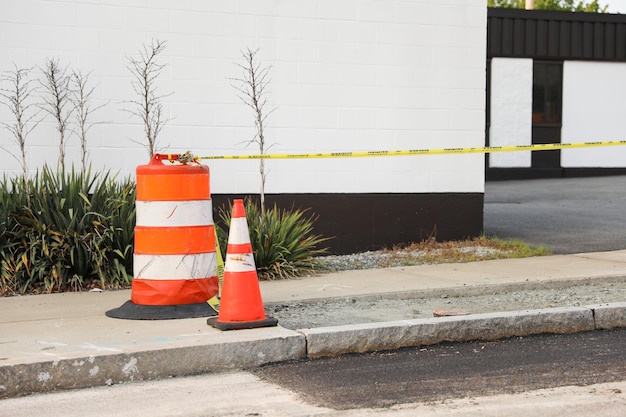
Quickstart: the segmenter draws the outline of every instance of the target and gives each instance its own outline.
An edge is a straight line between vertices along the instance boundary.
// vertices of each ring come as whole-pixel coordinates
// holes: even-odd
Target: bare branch
[[[58,166],[64,168],[65,159],[66,133],[68,127],[68,123],[73,111],[72,103],[70,101],[70,84],[71,78],[68,74],[68,67],[61,68],[58,59],[48,59],[45,68],[40,69],[44,75],[44,81],[40,83],[44,89],[43,103],[41,106],[42,110],[49,114],[55,119],[59,136],[59,155]]]
[[[10,86],[0,90],[0,96],[6,100],[2,102],[10,111],[14,119],[13,123],[4,122],[0,123],[13,135],[13,140],[18,146],[20,153],[24,184],[26,188],[27,196],[27,201],[30,207],[30,200],[28,186],[28,170],[26,154],[26,140],[28,136],[38,124],[40,120],[38,119],[39,111],[33,111],[34,105],[29,99],[31,95],[36,89],[29,78],[32,68],[19,68],[14,64],[14,70],[10,71],[4,72],[1,80]]]
[[[259,148],[260,154],[263,155],[267,149],[265,140],[264,129],[267,116],[273,111],[265,112],[267,88],[270,82],[269,77],[270,66],[264,67],[263,68],[256,57],[259,49],[253,51],[249,47],[246,51],[242,51],[242,56],[245,64],[236,64],[241,71],[241,78],[231,78],[231,84],[238,93],[239,97],[244,104],[253,110],[255,119],[255,124],[256,132],[254,136],[248,143],[256,143]],[[262,157],[259,161],[260,165],[259,169],[261,178],[260,191],[260,197],[261,215],[263,216],[265,212],[265,187],[266,175],[264,161]]]
[[[158,56],[164,51],[167,42],[163,41],[153,40],[150,45],[143,45],[139,52],[139,58],[129,57],[129,63],[127,67],[133,76],[132,87],[134,91],[140,98],[128,102],[136,108],[133,110],[126,110],[131,114],[139,118],[143,122],[147,144],[145,145],[149,153],[151,158],[157,150],[157,138],[163,127],[169,120],[163,118],[163,108],[161,100],[173,94],[173,92],[166,94],[158,94],[156,85],[156,81],[161,74],[166,65],[157,63]]]
[[[75,121],[78,130],[77,132],[81,146],[81,170],[84,175],[87,171],[87,162],[88,158],[87,143],[87,133],[94,124],[99,124],[90,121],[91,114],[106,105],[104,103],[97,106],[92,106],[92,97],[95,87],[88,87],[90,73],[83,73],[79,70],[72,73],[72,86],[70,100],[74,109]]]

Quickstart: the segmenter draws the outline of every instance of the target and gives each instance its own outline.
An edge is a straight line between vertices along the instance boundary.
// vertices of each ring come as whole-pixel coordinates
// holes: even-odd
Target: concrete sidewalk
[[[352,352],[387,349],[448,341],[496,338],[550,332],[563,333],[626,326],[626,302],[580,308],[562,308],[516,312],[503,312],[455,317],[393,321],[356,325],[294,330],[279,327],[222,332],[207,325],[205,318],[157,321],[122,320],[105,317],[105,312],[130,300],[130,290],[94,293],[76,293],[0,298],[0,398],[13,397],[30,393],[96,386],[143,380],[249,368],[268,363]],[[533,285],[550,282],[626,277],[626,250],[618,251],[453,264],[427,265],[379,270],[349,271],[293,280],[262,282],[261,287],[264,302],[271,303],[379,294],[414,293],[444,289],[451,292],[515,285]]]

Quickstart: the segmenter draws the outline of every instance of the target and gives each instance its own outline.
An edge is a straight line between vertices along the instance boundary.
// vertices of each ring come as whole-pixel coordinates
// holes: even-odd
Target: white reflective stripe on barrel
[[[136,226],[162,227],[193,226],[213,225],[212,208],[212,200],[207,200],[166,201],[136,201]]]
[[[207,278],[216,276],[216,252],[207,253],[183,255],[146,255],[134,254],[134,267],[135,275],[134,279],[150,279],[154,280],[165,279],[170,279],[183,280],[201,278]]]

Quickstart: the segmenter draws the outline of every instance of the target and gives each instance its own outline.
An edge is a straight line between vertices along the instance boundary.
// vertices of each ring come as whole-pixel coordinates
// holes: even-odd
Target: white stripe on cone
[[[180,280],[200,278],[207,278],[216,276],[216,252],[207,253],[182,255],[154,255],[134,254],[134,265],[135,279],[171,279]]]
[[[162,201],[136,201],[136,226],[161,227],[194,226],[213,225],[212,210],[212,200],[207,200]]]
[[[225,264],[225,272],[243,272],[256,271],[255,263],[254,258],[252,253],[248,254],[227,254]]]
[[[246,218],[232,218],[231,221],[230,226],[228,244],[241,244],[250,243],[250,238]]]

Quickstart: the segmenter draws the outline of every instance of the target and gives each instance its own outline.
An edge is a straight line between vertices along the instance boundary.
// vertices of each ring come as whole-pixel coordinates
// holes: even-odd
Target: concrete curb
[[[393,349],[434,344],[442,342],[458,342],[474,340],[493,340],[516,336],[525,336],[544,333],[564,334],[584,331],[613,329],[626,326],[626,303],[613,303],[583,307],[556,308],[498,313],[488,313],[463,316],[408,320],[299,330],[305,335],[307,342],[307,354],[310,359],[341,354]]]
[[[91,387],[198,374],[229,371],[257,367],[265,364],[306,358],[306,345],[304,336],[294,331],[277,327],[273,328],[251,330],[255,335],[238,341],[216,342],[143,351],[95,355],[86,357],[4,366],[0,367],[0,399],[38,393]]]
[[[488,313],[463,316],[408,320],[371,324],[340,326],[332,328],[319,328],[302,331],[307,340],[307,354],[311,358],[354,352],[364,352],[434,344],[442,342],[456,342],[474,340],[492,340],[516,336],[523,336],[542,333],[569,333],[594,330],[593,310],[585,308],[555,308],[548,309],[501,313]]]
[[[0,366],[0,399],[38,393],[99,386],[138,381],[251,368],[270,363],[343,354],[434,344],[446,341],[455,342],[474,340],[490,340],[543,333],[565,333],[626,327],[626,303],[613,303],[582,307],[560,308],[398,321],[308,329],[293,331],[281,328],[255,329],[254,337],[247,337],[237,341],[182,346],[153,350],[95,355],[89,357]]]
[[[620,303],[610,303],[586,306],[594,312],[595,329],[600,330],[608,330],[616,328],[622,328],[626,327],[626,302]]]

